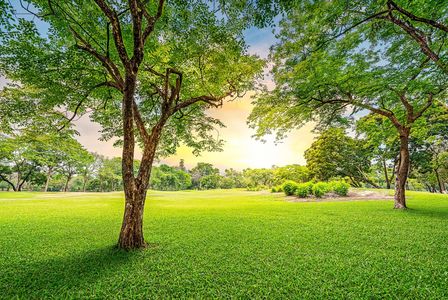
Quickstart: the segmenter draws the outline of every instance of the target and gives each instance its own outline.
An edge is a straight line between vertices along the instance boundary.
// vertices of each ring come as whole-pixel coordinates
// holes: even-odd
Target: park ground
[[[232,190],[211,190],[213,191],[150,192],[145,213],[145,236],[150,245],[145,251],[126,252],[115,249],[123,211],[123,193],[0,193],[0,298],[8,299],[13,298],[115,298],[128,299],[167,298],[329,298],[374,299],[380,298],[437,299],[448,298],[448,195],[409,192],[409,209],[405,211],[392,210],[392,200],[312,202],[302,203],[289,201],[281,194]]]

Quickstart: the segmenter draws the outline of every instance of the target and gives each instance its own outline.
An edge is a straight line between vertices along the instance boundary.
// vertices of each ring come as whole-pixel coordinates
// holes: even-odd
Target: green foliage
[[[254,188],[260,186],[272,186],[273,182],[274,174],[274,170],[270,169],[263,168],[259,169],[252,169],[248,168],[248,169],[243,170],[244,184],[248,187],[252,187]]]
[[[171,167],[167,165],[163,164],[158,167],[153,167],[152,172],[150,183],[150,187],[153,189],[158,190],[168,191],[185,190],[190,188],[192,184],[191,175],[179,168]]]
[[[295,182],[290,180],[289,181],[285,181],[282,185],[282,189],[285,194],[285,195],[289,196],[294,195],[295,192],[298,186],[299,185]]]
[[[288,166],[278,167],[273,167],[273,177],[272,181],[274,185],[278,185],[283,183],[283,182],[287,180],[291,180],[297,182],[305,182],[309,180],[310,178],[310,173],[307,167],[306,166],[294,165],[286,165]]]
[[[310,185],[305,183],[300,183],[302,184],[298,184],[295,191],[295,195],[296,195],[301,198],[306,198],[310,193]],[[312,186],[311,184],[311,188],[312,190]]]
[[[323,196],[327,193],[331,191],[331,186],[326,182],[318,182],[314,184],[312,188],[312,192],[314,196],[319,198]]]
[[[332,191],[338,195],[343,196],[347,196],[350,186],[349,184],[343,181],[333,181],[329,183],[330,186]]]
[[[312,144],[310,148],[305,151],[305,158],[307,161],[307,165],[310,172],[317,180],[323,181],[327,181],[332,178],[349,176],[355,185],[360,186],[360,182],[365,182],[372,183],[366,175],[370,170],[370,165],[371,157],[369,149],[363,147],[365,141],[352,138],[345,134],[344,129],[332,128],[323,132]]]

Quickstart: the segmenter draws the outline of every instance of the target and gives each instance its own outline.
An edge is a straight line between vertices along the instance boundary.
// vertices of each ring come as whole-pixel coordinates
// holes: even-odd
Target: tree
[[[297,182],[306,182],[310,180],[310,174],[308,168],[305,166],[298,165],[294,164],[295,165],[289,165],[281,167],[275,167],[273,173],[274,178],[273,179],[273,183],[276,185],[280,185],[284,182],[288,180],[291,180]]]
[[[259,169],[252,169],[248,168],[248,169],[243,170],[243,175],[245,183],[247,187],[254,188],[262,186],[272,186],[274,177],[274,173],[272,169],[261,168]]]
[[[311,174],[319,181],[327,181],[336,177],[348,177],[352,185],[357,187],[361,187],[361,182],[365,182],[374,187],[379,187],[367,177],[370,170],[370,159],[369,150],[362,147],[364,141],[352,138],[346,135],[343,129],[337,128],[332,128],[323,132],[312,144],[310,148],[305,151],[305,158],[307,161],[307,166]]]
[[[208,188],[202,186],[202,183],[210,181],[214,181],[212,180],[208,180],[203,181],[202,178],[204,177],[211,176],[210,178],[212,179],[216,177],[215,175],[219,175],[219,169],[213,167],[213,165],[208,163],[199,162],[194,168],[190,170],[190,172],[192,180],[193,188],[199,189],[206,189]],[[209,184],[206,185],[209,186]]]
[[[393,124],[385,117],[371,113],[359,119],[356,123],[356,133],[364,138],[365,147],[372,150],[373,157],[375,162],[382,171],[387,190],[391,188],[391,183],[393,176],[393,172],[395,169],[398,159],[397,155],[399,147],[398,138],[394,132]]]
[[[79,174],[83,172],[85,168],[85,166],[91,164],[94,160],[92,155],[86,150],[83,147],[79,142],[74,139],[68,139],[70,140],[65,140],[63,144],[59,145],[61,149],[64,154],[61,158],[61,160],[58,166],[58,172],[66,177],[65,186],[64,184],[63,193],[68,191],[70,181],[75,174]]]
[[[122,173],[125,195],[125,210],[118,243],[120,248],[127,249],[141,248],[146,245],[143,235],[143,210],[153,162],[156,156],[174,152],[180,141],[194,148],[195,152],[218,149],[221,145],[208,132],[221,123],[203,113],[206,108],[219,106],[226,97],[238,95],[251,87],[254,76],[260,73],[263,64],[258,58],[248,55],[241,37],[242,23],[234,18],[219,17],[207,1],[174,1],[167,3],[163,0],[146,2],[133,0],[125,4],[105,0],[85,1],[52,1],[28,0],[37,11],[28,11],[33,15],[42,19],[51,27],[47,37],[40,36],[33,22],[15,18],[9,23],[1,41],[1,70],[9,79],[40,88],[42,98],[68,108],[74,114],[66,121],[72,121],[75,117],[89,108],[94,109],[92,117],[103,125],[105,138],[116,136],[122,137]],[[134,152],[136,141],[140,143],[143,152],[140,166],[136,176],[134,170]]]
[[[33,178],[33,173],[38,172],[39,164],[39,156],[42,155],[41,151],[35,137],[27,132],[25,132],[20,135],[6,136],[0,136],[0,179],[4,181],[11,186],[14,191],[21,191],[24,185]]]
[[[381,28],[376,31],[376,23],[364,23],[355,30],[346,32],[337,38],[330,38],[341,28],[333,24],[343,16],[351,20],[344,12],[342,2],[317,1],[312,3],[307,3],[291,11],[281,25],[278,44],[272,48],[273,72],[276,88],[272,91],[267,91],[257,99],[255,107],[249,119],[253,127],[258,127],[258,137],[276,130],[280,138],[290,130],[310,121],[316,121],[322,129],[336,123],[347,122],[357,112],[365,110],[387,118],[392,122],[400,142],[399,157],[396,170],[394,208],[406,208],[405,189],[410,164],[409,151],[409,140],[414,123],[425,114],[434,103],[445,101],[448,78],[442,69],[432,60],[422,53],[420,47],[403,32],[396,32],[394,23],[381,23]],[[440,42],[440,53],[447,51],[448,46]]]
[[[121,177],[122,171],[122,166],[120,158],[114,158],[108,159],[106,158],[102,158],[102,162],[101,166],[98,171],[98,178],[100,182],[100,191],[104,192],[105,191],[111,191],[122,190],[123,186],[122,175]]]
[[[191,175],[181,169],[162,164],[158,167],[153,167],[153,174],[151,178],[150,184],[151,188],[158,190],[172,191],[179,190],[184,190],[190,188],[192,184]]]

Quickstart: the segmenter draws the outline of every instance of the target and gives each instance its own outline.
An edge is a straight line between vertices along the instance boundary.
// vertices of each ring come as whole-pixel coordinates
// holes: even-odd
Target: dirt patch
[[[348,195],[344,197],[338,195],[333,193],[329,193],[320,198],[313,197],[301,198],[294,196],[287,196],[286,199],[289,202],[324,202],[347,201],[358,201],[381,200],[389,200],[393,199],[393,196],[388,195],[388,191],[357,190],[353,191],[350,191]]]

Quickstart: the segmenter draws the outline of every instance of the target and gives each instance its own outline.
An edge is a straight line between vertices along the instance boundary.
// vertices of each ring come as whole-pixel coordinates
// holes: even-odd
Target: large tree
[[[446,88],[448,80],[443,68],[421,51],[420,46],[403,31],[397,31],[393,22],[363,22],[335,37],[340,30],[339,20],[345,20],[345,23],[353,23],[353,16],[346,13],[343,2],[329,1],[314,1],[303,3],[289,13],[287,18],[280,23],[279,42],[272,48],[273,72],[276,88],[272,91],[268,91],[258,98],[250,119],[252,126],[257,127],[259,136],[270,133],[275,129],[280,137],[290,130],[310,121],[315,121],[322,127],[343,121],[361,111],[368,111],[387,118],[392,122],[400,142],[399,159],[397,165],[395,185],[395,208],[406,208],[405,187],[409,169],[409,138],[415,122],[424,115],[435,102],[446,102]],[[438,45],[440,53],[447,53],[448,46],[441,41]],[[437,7],[430,10],[439,15]],[[423,7],[428,7],[422,1],[417,1]]]
[[[35,27],[35,22],[15,17],[12,12],[6,31],[2,36],[0,51],[2,73],[12,80],[38,88],[46,101],[64,108],[73,113],[67,121],[73,120],[76,115],[91,110],[93,119],[104,125],[104,138],[121,137],[122,155],[122,172],[125,195],[125,209],[118,245],[125,249],[141,248],[146,245],[143,234],[143,212],[152,164],[158,154],[173,153],[177,145],[183,142],[197,151],[215,149],[221,145],[207,132],[221,123],[205,115],[204,110],[209,107],[218,107],[226,97],[237,96],[251,87],[254,76],[260,72],[263,65],[259,59],[245,54],[246,47],[241,37],[242,22],[225,14],[217,14],[208,1],[152,1],[130,0],[125,2],[101,0],[87,1],[60,1],[34,0],[22,6],[31,14],[44,21],[51,27],[44,35]],[[134,172],[134,160],[136,141],[142,149],[141,163],[138,172]]]
[[[312,144],[305,152],[305,158],[307,161],[307,166],[311,174],[318,180],[327,181],[336,177],[346,177],[350,179],[350,183],[356,187],[360,187],[363,182],[369,184],[374,187],[378,187],[376,183],[372,181],[369,177],[371,156],[369,148],[364,147],[365,142],[362,140],[358,140],[346,135],[343,129],[337,128],[332,128],[323,132]]]

